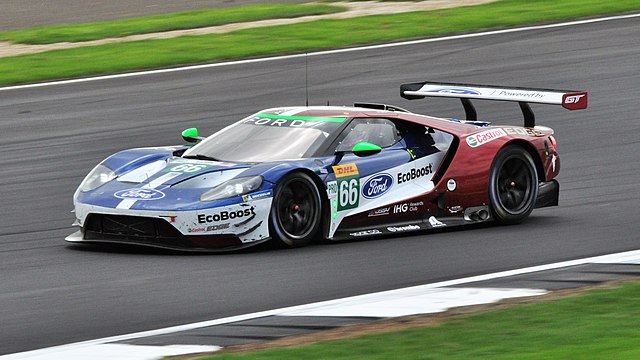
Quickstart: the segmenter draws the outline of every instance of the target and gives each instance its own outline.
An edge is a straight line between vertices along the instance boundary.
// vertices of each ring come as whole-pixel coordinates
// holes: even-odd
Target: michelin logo
[[[405,225],[407,226],[388,227],[387,228],[388,231],[391,232],[402,232],[407,231],[420,230],[421,228],[420,226],[416,225]]]

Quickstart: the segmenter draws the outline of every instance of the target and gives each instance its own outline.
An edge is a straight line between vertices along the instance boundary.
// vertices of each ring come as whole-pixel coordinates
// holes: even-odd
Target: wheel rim
[[[532,191],[533,176],[527,162],[519,158],[510,158],[504,162],[500,170],[497,183],[498,191],[498,198],[502,207],[507,211],[513,214],[517,214],[528,208]]]
[[[282,190],[279,197],[277,209],[279,222],[283,231],[291,238],[298,239],[306,237],[313,230],[316,217],[317,207],[316,200],[313,195],[313,189],[305,181],[297,180],[291,180]]]

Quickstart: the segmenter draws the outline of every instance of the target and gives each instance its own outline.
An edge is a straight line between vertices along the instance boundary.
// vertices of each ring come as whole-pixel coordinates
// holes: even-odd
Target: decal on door
[[[363,169],[359,169],[355,163],[333,166],[335,180],[327,182],[327,194],[331,208],[331,221],[327,237],[331,238],[340,227],[344,219],[359,214],[363,214],[368,217],[378,216],[377,222],[393,225],[394,216],[382,216],[404,212],[416,212],[423,211],[425,207],[423,200],[412,200],[430,192],[434,189],[432,178],[444,156],[445,152],[438,152],[412,161],[369,174],[362,174]],[[354,233],[359,235],[359,228]],[[394,204],[402,204],[397,208]]]
[[[358,167],[353,163],[343,165],[333,166],[333,169],[336,176],[337,186],[337,211],[352,209],[358,207],[360,195],[360,186]]]

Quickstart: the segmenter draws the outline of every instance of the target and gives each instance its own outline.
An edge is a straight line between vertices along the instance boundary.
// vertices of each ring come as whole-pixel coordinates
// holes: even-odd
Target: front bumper
[[[267,238],[262,240],[249,243],[242,243],[236,236],[199,236],[191,238],[186,237],[178,238],[164,239],[161,241],[151,241],[148,239],[143,239],[116,237],[93,238],[89,239],[85,238],[83,230],[78,230],[64,239],[71,244],[111,244],[140,246],[187,252],[223,252],[239,250],[259,244],[270,239]]]
[[[230,251],[245,248],[269,240],[268,219],[272,198],[260,199],[229,206],[198,210],[182,211],[158,211],[109,208],[86,204],[76,203],[75,212],[77,218],[75,224],[80,230],[64,239],[71,243],[104,243],[127,244],[185,251]]]
[[[134,245],[182,251],[193,251],[218,252],[238,250],[266,241],[268,237],[256,241],[244,242],[235,234],[183,235],[163,219],[120,215],[92,214],[88,219],[86,226],[64,239],[69,243],[105,243]]]

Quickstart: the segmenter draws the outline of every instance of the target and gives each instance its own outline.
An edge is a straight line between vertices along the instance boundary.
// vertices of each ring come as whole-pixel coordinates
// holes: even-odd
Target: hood
[[[78,200],[84,203],[102,207],[121,209],[156,210],[190,210],[218,206],[238,202],[238,199],[231,199],[201,203],[200,196],[206,191],[226,181],[236,177],[252,167],[249,165],[224,162],[197,160],[171,157],[167,159],[156,160],[119,175],[116,179],[92,191],[79,194]]]
[[[143,165],[118,176],[117,181],[122,183],[135,184],[148,184],[152,187],[160,186],[164,187],[177,185],[189,181],[189,185],[183,187],[200,188],[210,188],[230,179],[238,175],[247,169],[250,165],[216,161],[207,161],[174,157],[172,158],[157,160]]]

